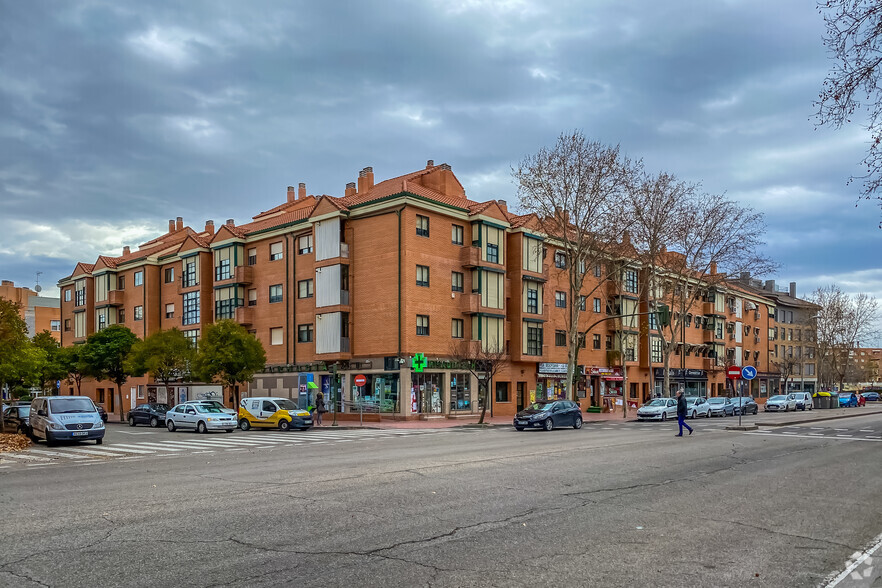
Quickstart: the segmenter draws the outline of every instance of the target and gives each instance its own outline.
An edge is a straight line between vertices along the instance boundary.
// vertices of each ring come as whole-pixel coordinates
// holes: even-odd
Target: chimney
[[[716,275],[717,273],[717,263],[713,260],[710,264],[710,275]]]
[[[631,244],[630,235],[630,231],[626,230],[622,232],[622,244],[625,245],[629,245]]]
[[[365,179],[366,189],[369,190],[374,186],[374,176],[372,167],[364,167],[365,175]]]
[[[789,295],[794,298],[796,298],[797,283],[795,282],[790,282],[789,285]]]
[[[441,169],[448,171],[451,171],[451,166],[448,164],[445,163],[440,165]]]
[[[128,246],[124,246],[123,249],[123,255],[129,255],[130,253],[130,247]]]
[[[175,231],[179,231],[183,229],[183,218],[179,216],[179,217],[176,218],[176,226]]]
[[[171,233],[175,231],[175,222],[172,218],[170,221],[169,219],[168,232]]]
[[[499,205],[502,210],[507,212],[507,204],[506,200],[497,200],[498,205]]]
[[[775,291],[775,287],[776,285],[775,280],[766,280],[764,284],[764,288],[763,289],[767,291],[773,292]]]
[[[287,189],[287,202],[290,203],[296,200],[296,196],[295,189],[293,186],[288,186]]]
[[[434,160],[430,159],[428,160],[427,161],[426,168],[428,169],[434,167]]]
[[[14,282],[9,280],[2,280],[2,282],[0,282],[0,285],[14,287]]]
[[[346,183],[345,196],[346,197],[354,196],[356,193],[356,184],[355,182]]]
[[[665,254],[667,251],[666,247],[665,245],[661,245],[660,252],[661,254]]]
[[[307,197],[306,188],[306,184],[302,182],[300,182],[298,188],[298,197],[299,199],[303,199]]]
[[[366,180],[365,181],[366,173],[365,169],[362,169],[359,173],[357,183],[357,193],[362,193],[366,190],[365,186]]]
[[[227,219],[225,223],[227,225],[235,227],[234,219]]]
[[[740,280],[742,283],[749,284],[750,282],[750,276],[751,278],[750,272],[747,272],[744,271],[740,272]]]
[[[215,230],[214,224],[214,220],[207,220],[205,224],[205,232],[209,234],[209,235],[213,235]]]

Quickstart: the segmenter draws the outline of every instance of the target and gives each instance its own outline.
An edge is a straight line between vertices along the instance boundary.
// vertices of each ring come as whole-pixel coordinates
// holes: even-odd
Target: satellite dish
[[[42,287],[38,284],[34,287],[34,290],[38,293],[40,293],[42,291]]]

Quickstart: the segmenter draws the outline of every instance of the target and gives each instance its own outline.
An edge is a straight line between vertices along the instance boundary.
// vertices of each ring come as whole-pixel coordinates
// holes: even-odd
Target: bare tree
[[[826,25],[825,44],[834,64],[823,83],[823,87],[815,104],[818,108],[817,119],[819,125],[827,125],[838,129],[851,122],[857,111],[864,119],[863,125],[870,135],[868,152],[862,163],[866,166],[866,175],[850,178],[849,183],[855,179],[863,180],[862,196],[868,199],[877,194],[882,183],[882,96],[882,87],[880,83],[880,65],[882,61],[882,3],[866,0],[823,0],[817,3]]]
[[[633,164],[621,154],[618,146],[612,147],[586,138],[579,130],[561,134],[552,148],[543,147],[533,155],[526,156],[511,172],[518,185],[518,193],[521,209],[538,217],[542,231],[563,249],[565,257],[554,264],[566,279],[569,302],[567,306],[567,383],[572,399],[576,399],[574,381],[581,338],[579,323],[582,297],[587,275],[606,260],[630,222],[622,203],[625,199]],[[589,294],[602,286],[603,280],[591,280]]]
[[[482,403],[482,408],[478,423],[483,425],[489,403],[489,392],[494,378],[509,362],[508,351],[503,343],[494,340],[487,343],[480,341],[461,341],[451,344],[450,351],[450,356],[479,381],[479,393]]]
[[[879,309],[877,299],[864,293],[853,295],[846,294],[836,284],[825,287],[820,287],[813,294],[810,300],[820,307],[817,323],[817,351],[823,379],[827,383],[838,382],[840,391],[851,369],[853,356],[861,341],[875,338],[878,334]]]

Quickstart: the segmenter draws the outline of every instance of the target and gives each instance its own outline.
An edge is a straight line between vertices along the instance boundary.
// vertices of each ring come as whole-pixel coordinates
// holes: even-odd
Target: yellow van
[[[238,412],[239,426],[241,430],[246,431],[252,427],[277,428],[284,431],[295,428],[305,431],[313,425],[311,414],[307,411],[299,408],[295,402],[286,398],[262,397],[252,397],[241,400]]]

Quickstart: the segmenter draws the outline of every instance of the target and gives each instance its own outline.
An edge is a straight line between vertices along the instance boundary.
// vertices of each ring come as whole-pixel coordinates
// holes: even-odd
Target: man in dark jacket
[[[687,406],[685,397],[683,395],[683,390],[679,389],[676,394],[677,398],[677,411],[679,430],[679,434],[675,436],[683,436],[683,427],[685,426],[688,430],[690,436],[694,430],[689,425],[685,423],[685,420],[687,412]]]

